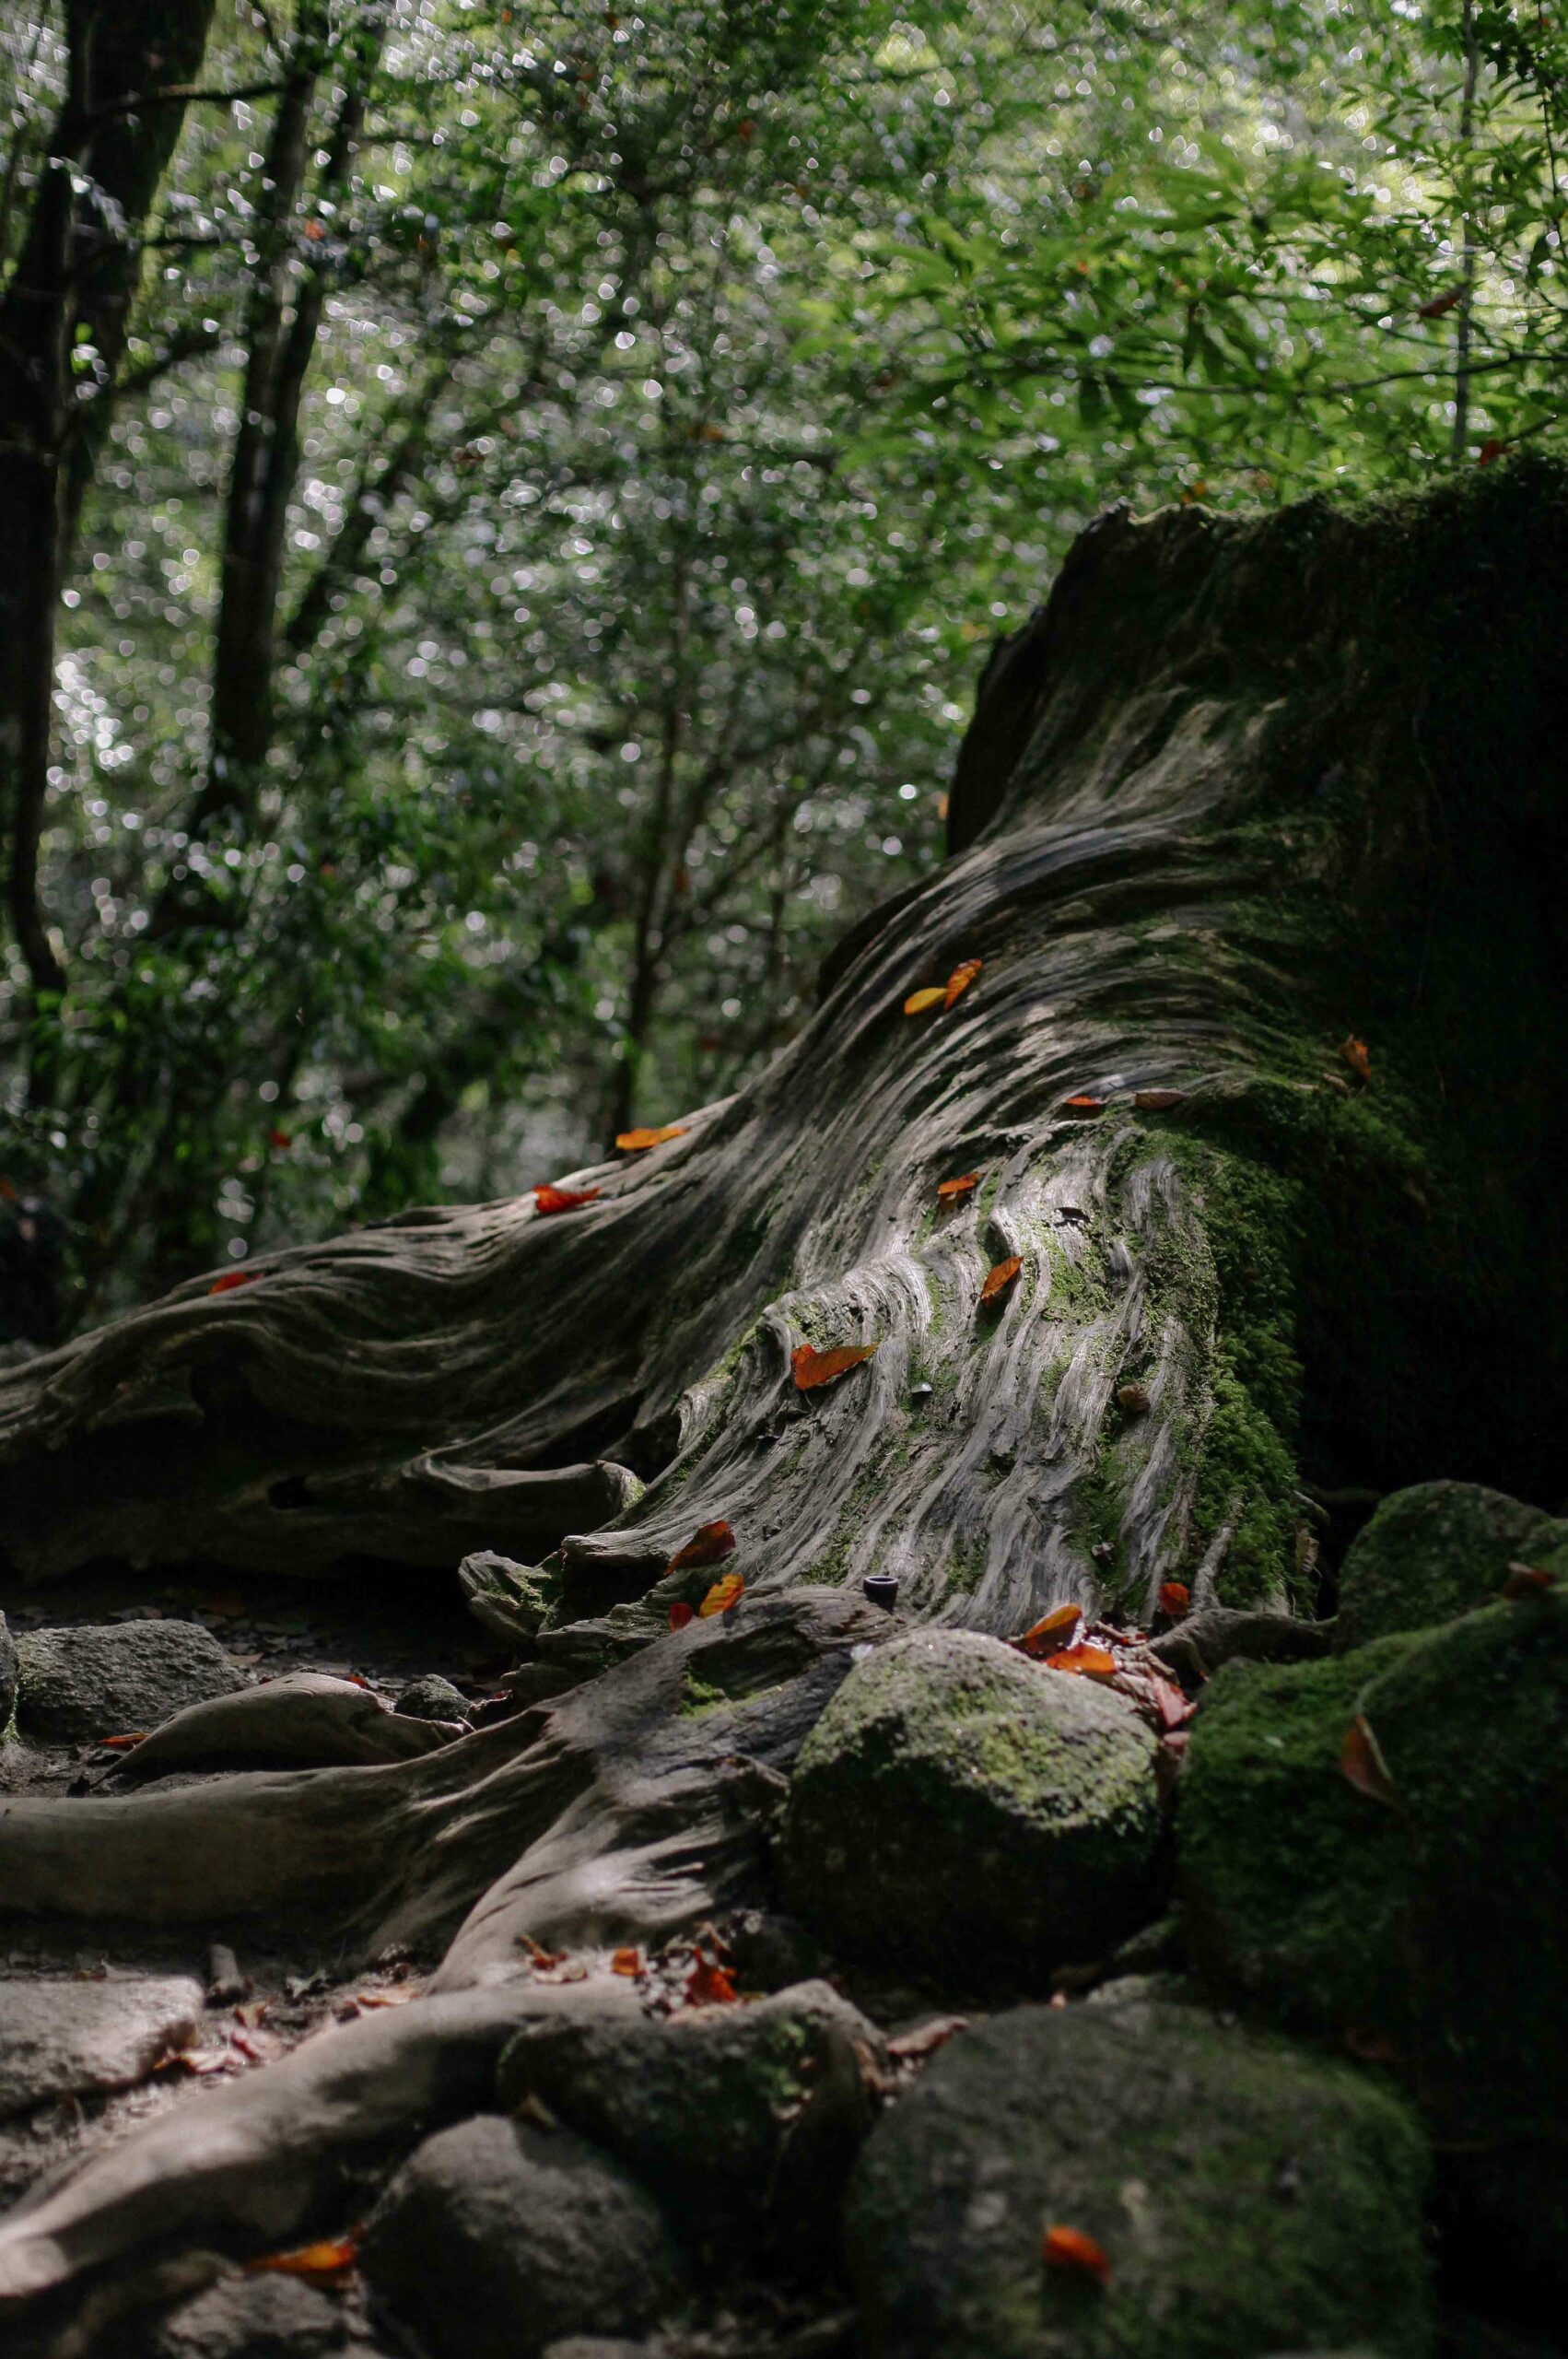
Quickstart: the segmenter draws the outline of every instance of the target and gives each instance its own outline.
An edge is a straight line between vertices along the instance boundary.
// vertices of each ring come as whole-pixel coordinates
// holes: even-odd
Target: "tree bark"
[[[54,126],[17,262],[0,303],[0,541],[6,561],[0,572],[0,822],[9,838],[6,889],[12,926],[35,992],[59,992],[65,975],[38,899],[38,863],[46,808],[52,741],[57,605],[83,479],[78,458],[91,405],[78,405],[72,361],[79,347],[92,346],[99,385],[111,387],[123,355],[140,264],[136,237],[181,133],[185,103],[158,94],[189,84],[202,63],[214,0],[73,0],[66,13],[70,84]]]
[[[248,1285],[214,1296],[204,1280],[0,1380],[0,1532],[28,1579],[114,1554],[148,1565],[420,1564],[440,1579],[479,1544],[542,1560],[556,1597],[535,1648],[566,1692],[420,1760],[255,1776],[126,1798],[14,1802],[0,1820],[0,1890],[9,1911],[170,1922],[300,1907],[369,1954],[391,1938],[448,1944],[432,1999],[404,2011],[411,2044],[442,2037],[426,2006],[509,1988],[523,1946],[655,1941],[767,1888],[763,1786],[790,1764],[857,1649],[918,1621],[1012,1634],[1063,1601],[1146,1627],[1164,1581],[1187,1581],[1225,1647],[1244,1617],[1287,1652],[1280,1618],[1312,1607],[1316,1488],[1379,1490],[1441,1471],[1539,1497],[1556,1479],[1568,1386],[1568,1231],[1560,1193],[1568,938],[1556,889],[1568,828],[1556,722],[1568,684],[1558,618],[1568,582],[1568,473],[1541,462],[1487,471],[1422,501],[1220,519],[1195,509],[1105,519],[1078,543],[1045,609],[989,673],[953,807],[954,857],[851,944],[814,1021],[754,1084],[649,1155],[572,1177],[594,1201],[550,1218],[524,1201],[429,1211],[258,1264]],[[142,2132],[0,2227],[0,2301],[40,2292],[157,2231],[237,2245],[309,2214],[291,2125],[352,2083],[364,2125],[399,2068],[396,2045],[359,2026],[319,2040],[279,2093],[210,2094],[200,2141]],[[671,1634],[669,1559],[700,1524],[722,1516],[739,1537],[740,1613]],[[796,1390],[790,1355],[801,1344],[875,1344],[875,1356],[819,1393]],[[954,1005],[907,1016],[903,1001],[970,958],[984,965]],[[871,1571],[898,1576],[895,1615],[861,1598]],[[987,1270],[1015,1256],[1017,1277],[988,1304]],[[971,1171],[979,1185],[947,1206],[938,1181]],[[683,1715],[688,1677],[722,1703]]]

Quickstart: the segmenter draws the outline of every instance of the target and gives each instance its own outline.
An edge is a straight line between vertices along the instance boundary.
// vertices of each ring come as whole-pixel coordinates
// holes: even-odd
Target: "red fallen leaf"
[[[791,1353],[791,1366],[797,1388],[802,1391],[819,1388],[835,1381],[851,1369],[871,1358],[878,1348],[876,1344],[866,1345],[836,1347],[821,1353],[808,1344],[802,1344]]]
[[[943,995],[943,1006],[950,1008],[963,992],[968,989],[982,969],[984,962],[978,958],[972,958],[961,962],[953,971],[948,980]]]
[[[1108,2283],[1110,2272],[1109,2259],[1100,2245],[1083,2232],[1067,2225],[1052,2224],[1046,2228],[1042,2242],[1042,2259],[1048,2267],[1092,2279],[1102,2286]]]
[[[675,1123],[655,1128],[636,1128],[616,1135],[614,1143],[617,1148],[626,1151],[639,1152],[653,1148],[670,1140],[685,1134],[685,1125]]]
[[[270,1146],[278,1150],[287,1149],[292,1144],[292,1135],[282,1129],[275,1128],[270,1130],[267,1134],[267,1142]]]
[[[1187,1614],[1190,1605],[1190,1593],[1188,1585],[1173,1580],[1162,1584],[1158,1592],[1158,1603],[1161,1610],[1175,1619]]]
[[[1068,1603],[1055,1609],[1029,1628],[1015,1643],[1024,1652],[1039,1660],[1059,1650],[1061,1643],[1072,1634],[1082,1618],[1082,1609],[1075,1603]]]
[[[738,1995],[731,1970],[724,1965],[698,1951],[685,1984],[685,2001],[691,2006],[730,2003],[737,2001]]]
[[[708,1618],[732,1611],[738,1605],[745,1589],[744,1579],[735,1572],[723,1577],[710,1588],[697,1610],[698,1618]]]
[[[95,1742],[102,1748],[117,1750],[125,1750],[135,1747],[144,1741],[147,1732],[140,1731],[106,1736]]]
[[[253,2064],[263,2064],[266,2060],[265,2051],[257,2046],[243,2030],[230,2034],[230,2046]]]
[[[666,1575],[717,1563],[733,1553],[738,1543],[729,1521],[717,1520],[700,1527],[692,1537],[670,1560],[666,1567]]]
[[[939,1198],[946,1200],[961,1197],[972,1191],[977,1186],[979,1175],[975,1172],[940,1181],[937,1191]]]
[[[1132,1104],[1138,1110],[1157,1111],[1170,1110],[1185,1102],[1188,1093],[1183,1090],[1166,1087],[1156,1087],[1139,1090],[1133,1094]]]
[[[633,1946],[618,1948],[614,1954],[611,1963],[611,1971],[617,1976],[635,1978],[642,1970],[642,1954],[640,1949]]]
[[[981,1304],[987,1304],[998,1298],[1016,1279],[1022,1268],[1022,1257],[1011,1256],[992,1266],[982,1284],[979,1298]]]
[[[1176,1684],[1162,1677],[1151,1675],[1149,1682],[1156,1712],[1166,1735],[1178,1732],[1191,1717],[1195,1708],[1194,1704]]]
[[[968,2027],[969,2019],[961,2015],[936,2016],[909,2033],[889,2039],[886,2044],[889,2055],[897,2060],[907,2062],[920,2060],[938,2050],[961,2031]]]
[[[1338,1053],[1343,1062],[1364,1082],[1370,1082],[1372,1073],[1370,1052],[1365,1042],[1352,1035],[1340,1044]]]
[[[1074,1119],[1091,1119],[1104,1111],[1107,1100],[1089,1093],[1079,1093],[1061,1100],[1057,1111]]]
[[[532,1936],[523,1933],[516,1937],[518,1946],[526,1953],[532,1966],[541,1971],[556,1968],[566,1963],[568,1955],[566,1952],[552,1953],[548,1951]]]
[[[1045,1658],[1045,1669],[1107,1679],[1116,1675],[1117,1666],[1115,1657],[1106,1649],[1090,1644],[1060,1650]]]
[[[325,238],[326,232],[322,221],[312,218],[306,223],[304,232],[306,239],[311,241],[322,241]]]
[[[1340,1773],[1358,1790],[1386,1805],[1398,1808],[1399,1802],[1378,1743],[1364,1715],[1358,1714],[1347,1731],[1339,1757]]]
[[[695,1610],[688,1602],[678,1602],[672,1604],[669,1610],[669,1625],[672,1631],[680,1631],[696,1618]]]
[[[1546,1568],[1515,1562],[1508,1565],[1506,1578],[1499,1593],[1504,1600],[1516,1602],[1528,1596],[1538,1595],[1554,1586],[1554,1578]]]
[[[1505,441],[1497,438],[1489,438],[1481,443],[1478,457],[1478,465],[1482,466],[1490,465],[1504,454],[1507,447]]]
[[[223,1295],[257,1281],[260,1273],[238,1271],[231,1271],[221,1275],[207,1290],[209,1297]]]
[[[904,1003],[903,1012],[907,1015],[922,1014],[939,1005],[946,1005],[946,986],[922,988],[910,994]]]
[[[1444,316],[1457,306],[1463,299],[1465,288],[1463,285],[1455,287],[1416,307],[1416,316],[1424,319],[1436,319]]]
[[[597,1188],[582,1191],[565,1190],[550,1183],[534,1186],[532,1191],[538,1214],[542,1215],[556,1215],[587,1204],[599,1197],[602,1191]]]

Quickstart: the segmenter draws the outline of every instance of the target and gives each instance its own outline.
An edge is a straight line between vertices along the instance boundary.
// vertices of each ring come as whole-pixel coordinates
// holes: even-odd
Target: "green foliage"
[[[222,0],[203,87],[248,95],[193,107],[145,242],[127,354],[115,381],[89,344],[72,357],[87,502],[66,576],[42,893],[70,977],[63,1003],[31,998],[18,961],[0,980],[14,1187],[44,1193],[66,1222],[72,1322],[210,1263],[428,1197],[508,1191],[594,1156],[624,1122],[664,1120],[731,1087],[800,1026],[829,940],[935,853],[942,789],[985,640],[1024,618],[1066,541],[1107,498],[1272,501],[1320,484],[1404,484],[1556,428],[1561,379],[1564,37],[1525,7],[1351,10],[1331,0],[1169,10],[1075,0],[1046,19],[1000,0],[932,0],[918,8],[676,0],[638,16],[568,0],[523,12],[492,0],[353,0],[335,12]],[[287,323],[320,309],[304,378],[269,674],[270,739],[250,807],[197,823],[225,612],[224,517],[262,295],[274,287]],[[15,252],[65,76],[64,22],[43,5],[0,30],[0,274]],[[288,72],[316,69],[299,200],[279,208],[266,163]],[[358,144],[334,151],[354,76],[369,76]]]

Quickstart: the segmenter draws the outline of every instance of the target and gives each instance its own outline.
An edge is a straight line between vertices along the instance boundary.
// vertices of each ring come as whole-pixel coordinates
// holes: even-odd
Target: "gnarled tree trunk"
[[[1170,1579],[1227,1604],[1311,1611],[1325,1499],[1446,1472],[1542,1495],[1563,1424],[1565,924],[1559,884],[1568,816],[1555,716],[1565,707],[1568,476],[1521,464],[1419,501],[1345,511],[1315,502],[1262,520],[1112,513],[1082,538],[1043,610],[992,663],[959,769],[949,863],[843,946],[815,1021],[756,1083],[648,1156],[575,1177],[592,1203],[544,1218],[530,1199],[403,1219],[263,1262],[228,1292],[202,1280],[3,1380],[0,1533],[29,1579],[103,1556],[328,1571],[398,1562],[442,1579],[476,1545],[544,1560],[557,1599],[536,1644],[568,1692],[422,1758],[392,1766],[257,1775],[113,1800],[11,1802],[0,1818],[0,1891],[9,1910],[205,1924],[298,1905],[371,1953],[392,1937],[448,1942],[431,1995],[384,2025],[355,2025],[109,2153],[0,2227],[0,2297],[21,2298],[158,2232],[273,2239],[309,2218],[324,2171],[375,2134],[395,2140],[503,2036],[522,1946],[656,1939],[763,1888],[758,1788],[789,1764],[853,1652],[911,1617],[1009,1634],[1063,1600],[1142,1624]],[[733,1525],[747,1592],[739,1614],[669,1633],[670,1555],[714,1518]],[[801,1344],[875,1344],[875,1357],[819,1393],[796,1391],[790,1356]],[[954,1005],[907,1016],[904,999],[970,958],[984,965]],[[895,1618],[861,1598],[871,1571],[898,1575]],[[987,1270],[1016,1255],[1017,1279],[988,1305]],[[944,1203],[938,1182],[974,1171],[978,1186]],[[720,1708],[682,1712],[693,1678]]]

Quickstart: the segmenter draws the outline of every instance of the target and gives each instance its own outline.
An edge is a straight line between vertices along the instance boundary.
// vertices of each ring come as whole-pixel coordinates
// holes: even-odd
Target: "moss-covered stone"
[[[1348,1551],[1340,1575],[1337,1646],[1348,1649],[1393,1633],[1433,1626],[1493,1601],[1504,1579],[1510,1560],[1543,1561],[1557,1550],[1568,1551],[1568,1522],[1555,1520],[1541,1510],[1480,1485],[1443,1480],[1403,1489],[1385,1500]]]
[[[1272,1667],[1233,1662],[1214,1678],[1197,1716],[1177,1813],[1179,1878],[1190,1954],[1209,1987],[1387,2062],[1403,2078],[1442,2146],[1496,2160],[1516,2189],[1520,2152],[1537,2154],[1542,2203],[1560,2202],[1568,2174],[1568,2013],[1562,2005],[1562,1959],[1568,1951],[1568,1583],[1512,1603],[1499,1602],[1433,1630],[1394,1635],[1323,1663]],[[1393,1791],[1381,1801],[1352,1785],[1339,1766],[1347,1733],[1359,1717],[1371,1731]]]
[[[848,2258],[860,2300],[868,2359],[1244,2359],[1304,2342],[1329,2351],[1364,2341],[1385,2359],[1415,2359],[1430,2346],[1422,2237],[1425,2146],[1405,2106],[1365,2075],[1184,2006],[1133,2001],[1112,2006],[1009,2012],[954,2039],[872,2135],[852,2178],[846,2216]],[[1109,2262],[1106,2281],[1043,2265],[1042,2236],[1054,2224],[1093,2237]]]
[[[1125,1700],[1087,1682],[1046,1672],[998,1641],[976,1633],[934,1630],[890,1644],[856,1666],[817,1723],[797,1763],[786,1817],[785,1870],[793,1905],[833,1949],[916,1971],[945,1973],[967,1984],[1039,1988],[1048,1968],[1067,1958],[1090,1958],[1131,1930],[1155,1902],[1160,1830],[1151,1733]]]
[[[531,2097],[624,2163],[657,2195],[686,2243],[766,2244],[787,2236],[797,2251],[831,2236],[847,2173],[875,2114],[866,2071],[883,2053],[881,2036],[859,2012],[825,1983],[813,1980],[753,2003],[687,2012],[667,2019],[556,2021],[521,2031],[502,2054],[497,2086],[501,2104],[515,2109]]]

